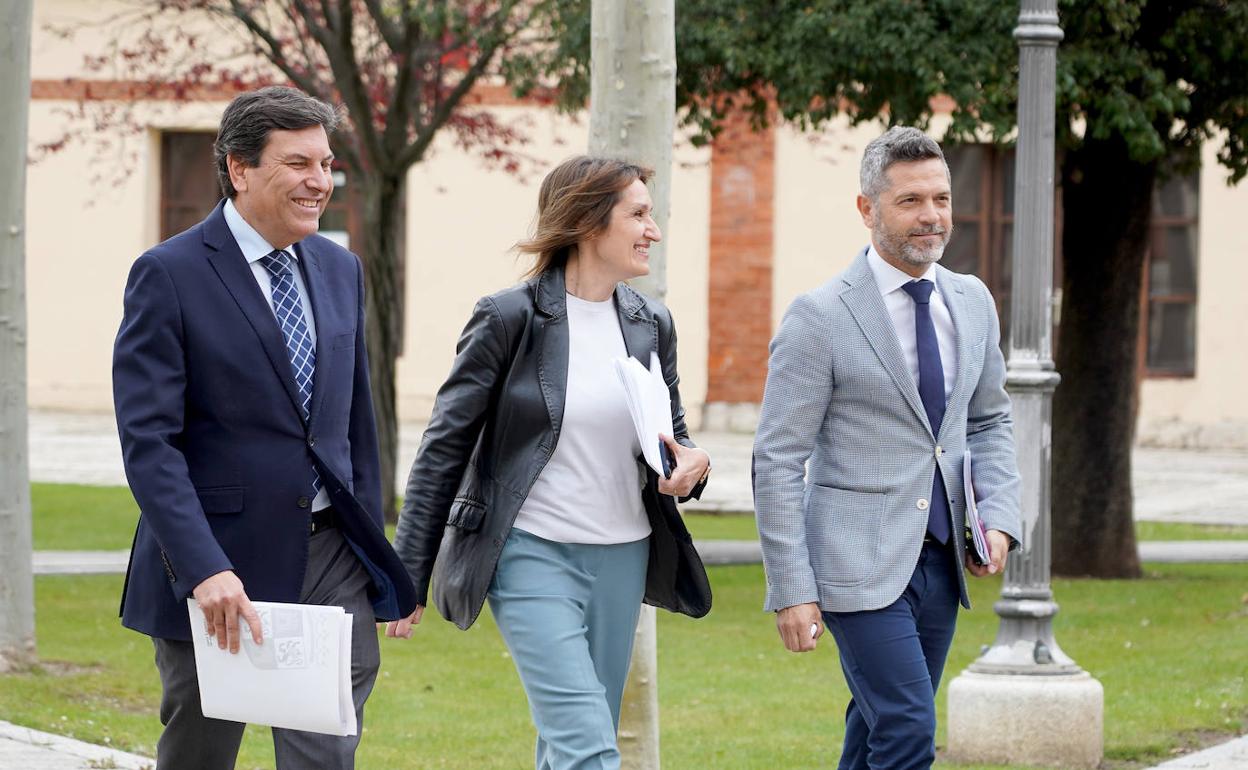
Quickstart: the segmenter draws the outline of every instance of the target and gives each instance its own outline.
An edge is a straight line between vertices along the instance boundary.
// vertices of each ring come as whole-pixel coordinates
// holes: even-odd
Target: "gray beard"
[[[952,225],[946,230],[941,243],[928,249],[922,249],[909,242],[905,237],[897,237],[884,230],[878,222],[872,229],[874,239],[893,255],[905,263],[916,266],[923,266],[937,262],[943,257],[943,253],[953,231]]]

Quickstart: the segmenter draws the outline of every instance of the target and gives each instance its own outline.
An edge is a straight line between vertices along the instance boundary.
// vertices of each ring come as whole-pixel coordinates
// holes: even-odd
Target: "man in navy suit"
[[[335,109],[295,89],[274,87],[240,95],[225,109],[213,152],[225,198],[204,221],[141,255],[130,272],[114,354],[114,400],[128,482],[141,510],[120,609],[124,625],[152,637],[163,689],[158,767],[213,770],[233,767],[245,725],[202,716],[186,599],[193,595],[219,645],[237,654],[241,631],[263,644],[261,625],[250,600],[336,605],[353,614],[352,667],[354,701],[359,724],[380,663],[375,621],[407,617],[415,608],[414,589],[384,535],[379,465],[365,344],[363,271],[356,256],[315,233],[333,188],[329,136],[340,120]],[[278,768],[352,768],[358,738],[273,729]]]

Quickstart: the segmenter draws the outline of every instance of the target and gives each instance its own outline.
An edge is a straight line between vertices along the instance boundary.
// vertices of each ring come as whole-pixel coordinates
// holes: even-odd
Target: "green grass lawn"
[[[1152,522],[1136,522],[1137,540],[1159,541],[1182,540],[1248,540],[1248,526],[1221,526]],[[757,531],[753,518],[749,516],[730,515],[686,514],[685,520],[694,537],[704,539],[757,539]]]
[[[127,488],[37,483],[31,489],[35,549],[82,550],[109,550],[129,548],[139,511]],[[1248,539],[1248,526],[1219,526],[1146,522],[1137,522],[1137,539],[1144,540]],[[757,533],[752,516],[690,514],[685,517],[690,530],[695,537],[703,539],[756,539]],[[393,538],[393,525],[387,529]]]
[[[1172,748],[1248,731],[1248,586],[1243,565],[1146,565],[1147,577],[1138,581],[1056,580],[1053,587],[1062,609],[1055,623],[1062,648],[1104,684],[1107,767],[1132,768],[1162,760]],[[716,610],[700,621],[659,613],[663,763],[675,768],[799,768],[828,766],[839,752],[842,710],[848,697],[830,638],[816,653],[798,656],[782,651],[769,616],[761,612],[762,570],[755,565],[711,568]],[[367,713],[359,766],[366,768],[521,768],[530,764],[532,733],[523,694],[488,611],[470,632],[460,632],[432,613],[412,641],[383,640],[383,671]],[[148,639],[120,628],[116,612],[122,577],[43,577],[36,580],[40,666],[35,672],[0,677],[0,719],[151,755],[158,735],[158,684]],[[113,549],[129,546],[137,511],[126,489],[39,484],[32,487],[36,548]],[[972,582],[976,611],[962,614],[945,680],[957,675],[995,635],[998,620],[990,608],[1000,591],[999,578]],[[1248,538],[1248,528],[1142,523],[1136,530],[1142,539]],[[750,517],[693,515],[686,517],[696,538],[744,539],[757,536]],[[272,768],[271,746],[266,730],[249,727],[239,768]],[[943,725],[944,692],[938,700]]]
[[[33,541],[35,550],[113,550],[130,548],[139,514],[138,508],[128,488],[66,484],[33,483],[31,487]]]
[[[1172,746],[1248,730],[1248,608],[1241,565],[1150,565],[1140,581],[1054,581],[1061,611],[1055,623],[1063,649],[1101,681],[1106,691],[1105,736],[1109,767],[1126,768],[1164,759]],[[804,768],[828,765],[839,751],[841,716],[847,695],[831,643],[808,655],[788,655],[776,639],[771,617],[760,611],[762,574],[760,566],[711,568],[716,609],[701,621],[659,613],[663,764],[677,768]],[[460,632],[433,613],[411,641],[383,640],[383,672],[368,709],[359,765],[365,768],[522,768],[531,761],[531,729],[522,691],[488,611],[470,632]],[[115,615],[121,577],[63,577],[37,579],[39,671],[0,677],[0,719],[150,754],[158,734],[158,683],[147,638],[120,628]],[[973,582],[976,610],[962,615],[946,678],[956,676],[995,635],[997,621],[990,609],[1001,585],[994,579]],[[272,768],[271,744],[264,729],[249,728],[239,768]]]

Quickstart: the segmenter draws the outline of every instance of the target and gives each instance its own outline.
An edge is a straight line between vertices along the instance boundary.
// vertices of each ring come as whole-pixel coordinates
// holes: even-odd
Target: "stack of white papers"
[[[972,478],[972,459],[969,450],[965,453],[964,462],[964,492],[966,500],[966,527],[970,530],[974,554],[978,559],[978,563],[985,564],[990,563],[990,551],[986,538],[986,533],[981,519],[978,513],[977,504]]]
[[[664,461],[666,450],[659,435],[673,436],[670,394],[664,379],[657,353],[652,350],[649,371],[633,357],[619,358],[614,359],[614,365],[624,387],[628,407],[644,457],[648,465],[661,476],[670,476],[670,466],[666,471]]]
[[[357,734],[357,726],[351,686],[352,616],[339,607],[263,602],[252,602],[261,619],[263,642],[257,646],[246,623],[240,618],[241,649],[236,655],[218,647],[215,635],[208,635],[204,616],[194,599],[187,599],[203,715],[209,717],[342,736]]]

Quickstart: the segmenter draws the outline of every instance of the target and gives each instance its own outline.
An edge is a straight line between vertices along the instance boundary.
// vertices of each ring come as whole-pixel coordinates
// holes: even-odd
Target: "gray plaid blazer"
[[[939,468],[948,492],[958,564],[963,562],[965,503],[962,478],[964,457],[969,449],[977,500],[986,527],[998,529],[1021,543],[1018,476],[997,314],[991,294],[980,280],[936,266],[936,282],[954,322],[958,355],[956,379],[938,436],[933,436],[917,390],[863,249],[846,272],[792,302],[771,344],[768,375],[753,457],[754,497],[767,581],[765,607],[768,611],[816,601],[824,611],[843,612],[879,609],[899,598],[913,573],[925,533],[933,476]],[[964,572],[958,570],[962,603],[969,608]]]

